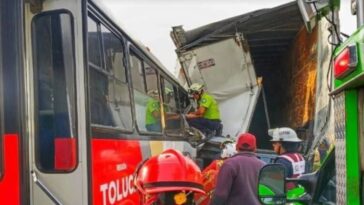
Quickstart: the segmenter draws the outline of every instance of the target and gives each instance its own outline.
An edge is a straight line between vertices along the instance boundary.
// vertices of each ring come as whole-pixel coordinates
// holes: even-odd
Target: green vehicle
[[[263,204],[323,204],[358,205],[364,203],[364,88],[364,25],[364,0],[352,0],[352,13],[357,15],[358,25],[358,29],[343,42],[341,43],[339,38],[337,38],[337,45],[334,50],[332,57],[331,74],[333,76],[334,88],[330,93],[332,100],[334,109],[335,139],[335,145],[328,153],[323,163],[319,169],[312,173],[304,175],[297,179],[284,179],[284,168],[277,164],[271,164],[264,167],[261,171],[259,180],[260,188],[258,191],[259,197]],[[327,14],[328,9],[335,13],[340,6],[340,0],[320,1],[313,1],[305,0],[298,3],[307,7],[302,7],[301,12],[307,22],[307,28],[312,29],[313,22]],[[298,195],[293,197],[286,189],[286,183],[292,183],[292,182],[300,185],[305,189],[304,194]],[[313,15],[316,20],[311,21],[308,8],[311,4],[315,4],[317,15]],[[332,35],[337,37],[339,34],[338,28],[334,26]],[[317,9],[317,5],[322,6]]]

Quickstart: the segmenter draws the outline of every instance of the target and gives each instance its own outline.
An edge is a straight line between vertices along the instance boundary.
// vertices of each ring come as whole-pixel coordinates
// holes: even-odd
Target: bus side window
[[[136,120],[139,131],[146,132],[155,132],[160,133],[161,131],[160,115],[159,92],[157,84],[157,80],[156,73],[155,69],[145,64],[142,60],[138,55],[131,51],[130,57],[130,61],[132,81],[134,94],[134,99]]]
[[[111,127],[123,130],[131,131],[133,127],[131,109],[131,104],[124,60],[124,49],[122,40],[99,22],[88,16],[88,56],[90,95],[91,121],[92,125],[99,125]]]
[[[104,54],[105,63],[105,67],[108,74],[108,99],[107,104],[110,111],[112,120],[115,127],[125,130],[132,130],[132,122],[131,105],[128,85],[126,75],[126,71],[124,63],[124,48],[120,39],[105,27],[101,26]]]
[[[32,26],[33,42],[33,58],[35,74],[35,111],[36,133],[35,140],[36,158],[36,162],[39,169],[45,172],[69,172],[75,169],[77,164],[77,134],[75,74],[74,35],[73,26],[73,18],[70,13],[63,11],[52,11],[43,13],[38,15],[33,18]]]
[[[114,126],[113,121],[111,116],[111,112],[107,105],[108,103],[109,89],[108,76],[106,72],[103,67],[103,62],[101,58],[102,54],[101,45],[101,41],[100,24],[95,22],[90,16],[88,19],[88,64],[89,68],[90,100],[91,123],[96,124],[110,126]]]
[[[163,78],[162,83],[163,89],[163,101],[165,109],[166,129],[166,131],[170,134],[180,134],[181,129],[182,125],[181,110],[179,106],[177,94],[178,94],[177,89],[172,83],[167,80]]]
[[[144,62],[145,77],[146,81],[147,98],[146,109],[147,109],[145,113],[146,117],[146,127],[147,131],[157,132],[161,132],[162,130],[161,119],[161,113],[160,96],[157,73],[156,69],[153,66],[146,62]],[[157,112],[158,117],[151,118],[152,113],[154,116]],[[151,119],[154,119],[154,122],[151,122]]]

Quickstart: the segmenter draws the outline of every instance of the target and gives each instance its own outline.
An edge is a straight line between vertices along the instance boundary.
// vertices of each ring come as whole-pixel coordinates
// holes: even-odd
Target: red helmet
[[[138,190],[144,194],[154,194],[163,192],[174,191],[191,191],[195,192],[204,193],[203,186],[203,179],[201,171],[197,165],[190,159],[184,156],[178,151],[172,149],[168,149],[160,154],[161,155],[154,156],[145,161],[139,168],[136,173],[135,182]]]

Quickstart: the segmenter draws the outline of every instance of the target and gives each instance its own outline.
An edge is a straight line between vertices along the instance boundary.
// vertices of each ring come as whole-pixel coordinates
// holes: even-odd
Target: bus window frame
[[[131,54],[132,54],[140,60],[142,64],[143,80],[144,90],[144,94],[147,95],[147,87],[148,87],[146,79],[145,66],[145,62],[149,65],[154,66],[155,74],[157,78],[157,83],[159,95],[159,98],[161,98],[160,91],[160,76],[158,68],[160,68],[147,58],[145,54],[132,43],[131,43],[129,47],[129,52],[128,61],[130,61]],[[142,130],[139,126],[137,122],[136,115],[136,111],[134,93],[133,81],[132,83],[131,81],[132,92],[132,97],[134,108],[133,110],[135,122],[135,126],[138,133],[140,134],[149,135],[153,136],[147,139],[163,139],[163,130],[162,128],[161,132],[154,132]],[[133,80],[132,78],[130,62],[128,64],[128,69],[130,72],[130,79]]]
[[[88,79],[90,78],[90,69],[96,69],[97,72],[101,72],[107,74],[108,76],[109,72],[107,72],[105,55],[103,37],[101,27],[108,29],[120,42],[123,49],[123,56],[124,70],[126,78],[126,81],[128,88],[130,103],[130,111],[132,118],[132,125],[130,130],[112,126],[110,126],[94,123],[91,120],[91,112],[90,110],[89,118],[91,130],[91,134],[92,138],[124,138],[123,134],[131,134],[135,128],[134,118],[133,113],[133,103],[131,97],[131,81],[129,80],[128,65],[126,58],[128,58],[127,48],[126,41],[127,41],[121,32],[106,20],[102,16],[102,15],[92,9],[88,9],[88,12],[86,16],[87,21],[89,18],[97,24],[98,42],[100,46],[101,56],[101,67],[92,64],[92,68],[90,68],[90,63],[88,53],[88,43],[86,47],[87,48],[86,55],[86,64],[88,71]],[[90,107],[91,102],[90,95],[86,98]],[[88,29],[86,29],[86,42],[88,42],[88,34]],[[88,87],[90,87],[89,79],[88,81]]]
[[[37,62],[35,55],[37,53],[35,49],[35,36],[33,32],[34,25],[36,20],[41,17],[46,16],[57,14],[65,14],[69,15],[70,19],[70,24],[72,35],[72,42],[74,74],[74,84],[73,88],[75,97],[74,96],[75,116],[75,122],[76,144],[75,142],[76,164],[72,169],[68,170],[56,170],[54,167],[52,170],[48,170],[44,169],[40,163],[39,158],[40,155],[39,142],[38,114],[34,114],[33,118],[34,120],[35,127],[34,131],[35,135],[34,143],[35,157],[35,164],[38,170],[44,173],[55,174],[69,174],[74,172],[78,168],[79,164],[79,146],[78,148],[79,142],[79,136],[77,136],[78,132],[78,123],[77,92],[77,83],[76,69],[77,71],[76,62],[76,56],[75,33],[75,20],[73,15],[71,11],[66,9],[56,9],[58,10],[45,11],[37,14],[32,18],[31,23],[31,28],[32,40],[31,44],[32,50],[33,67],[34,91],[34,110],[37,111],[39,103],[38,100],[38,79],[39,79],[37,74],[38,70],[35,66]]]

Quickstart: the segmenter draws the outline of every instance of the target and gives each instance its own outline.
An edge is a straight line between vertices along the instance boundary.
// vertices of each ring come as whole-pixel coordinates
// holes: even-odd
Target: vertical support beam
[[[189,87],[192,83],[188,70],[189,64],[188,65],[186,61],[185,57],[186,59],[186,54],[183,54],[181,51],[177,50],[177,56],[180,63],[180,64],[185,76],[187,84]],[[190,64],[190,61],[189,62]]]
[[[339,7],[334,7],[333,14],[333,19],[332,19],[335,25],[332,25],[332,41],[334,44],[338,44],[341,43],[340,37],[341,29],[340,21],[339,16]],[[334,29],[336,24],[336,32]],[[331,74],[333,75],[333,71]],[[332,77],[331,79],[333,79]]]
[[[364,25],[364,0],[355,0],[357,1],[356,4],[356,8],[357,24],[357,28],[362,27],[360,26]]]

